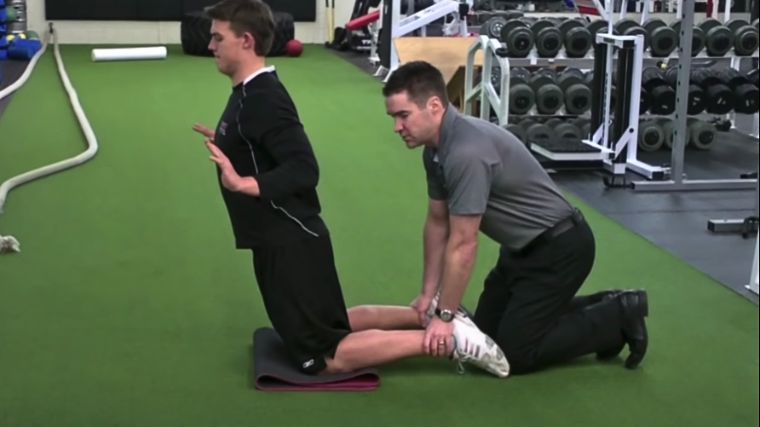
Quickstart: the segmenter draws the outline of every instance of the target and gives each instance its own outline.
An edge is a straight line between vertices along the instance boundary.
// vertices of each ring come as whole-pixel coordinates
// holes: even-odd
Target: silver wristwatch
[[[446,309],[441,310],[441,309],[436,308],[435,313],[435,315],[443,321],[448,323],[452,321],[454,317],[454,314],[452,310]]]

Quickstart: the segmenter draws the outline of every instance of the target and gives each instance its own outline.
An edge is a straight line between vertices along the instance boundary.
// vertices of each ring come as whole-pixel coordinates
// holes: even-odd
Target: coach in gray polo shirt
[[[424,146],[423,159],[427,180],[429,207],[424,232],[424,274],[422,291],[413,304],[422,319],[429,310],[437,314],[426,328],[426,347],[451,340],[452,328],[451,321],[466,289],[475,261],[479,230],[502,246],[498,262],[486,279],[474,317],[475,324],[501,347],[516,374],[530,372],[586,354],[596,353],[599,358],[615,358],[627,342],[630,352],[624,366],[634,369],[644,358],[648,341],[644,318],[648,310],[646,293],[642,291],[608,291],[582,297],[575,295],[592,269],[595,253],[594,237],[582,215],[570,205],[548,175],[523,144],[505,129],[480,119],[462,115],[448,103],[445,84],[439,71],[427,62],[417,61],[404,64],[392,74],[383,90],[388,114],[394,119],[394,128],[410,149]]]

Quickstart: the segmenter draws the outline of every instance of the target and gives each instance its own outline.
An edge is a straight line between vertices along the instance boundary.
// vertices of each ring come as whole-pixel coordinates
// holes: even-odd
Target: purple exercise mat
[[[255,331],[253,336],[255,385],[258,390],[265,391],[371,391],[379,387],[380,379],[377,371],[373,369],[366,369],[345,374],[327,375],[308,375],[298,370],[293,364],[287,353],[279,335],[272,328],[260,328]]]

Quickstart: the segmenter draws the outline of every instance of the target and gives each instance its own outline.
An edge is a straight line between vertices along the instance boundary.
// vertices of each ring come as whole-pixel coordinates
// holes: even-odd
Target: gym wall
[[[46,28],[47,22],[52,21],[58,30],[59,43],[68,44],[180,44],[180,21],[155,19],[150,21],[110,20],[59,20],[46,18],[46,1],[52,3],[63,3],[70,0],[27,0],[27,13],[29,29],[42,33]],[[315,20],[311,22],[295,22],[295,37],[305,43],[322,43],[326,40],[327,34],[325,15],[325,5],[323,0],[273,0],[288,4],[314,3]],[[342,26],[349,19],[353,6],[353,1],[345,0],[335,0],[335,23]],[[138,3],[151,6],[160,2],[153,0],[110,0],[109,3],[120,4]],[[161,0],[169,3],[191,3],[212,4],[213,0]],[[107,2],[105,0],[82,0],[86,4],[96,5]],[[165,6],[160,6],[157,11],[163,10]]]

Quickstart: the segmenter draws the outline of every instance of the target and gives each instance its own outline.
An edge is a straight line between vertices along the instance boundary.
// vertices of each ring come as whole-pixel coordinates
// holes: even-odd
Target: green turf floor
[[[247,252],[234,250],[229,225],[206,151],[190,127],[195,120],[214,126],[229,93],[229,84],[209,59],[182,56],[176,48],[164,62],[90,63],[88,47],[64,47],[62,51],[70,75],[102,147],[94,160],[80,167],[12,190],[0,219],[0,234],[13,234],[21,240],[23,253],[0,257],[0,426],[354,426],[440,425],[485,426],[758,426],[758,307],[577,201],[598,236],[598,259],[583,292],[613,287],[644,287],[650,292],[650,351],[641,370],[626,371],[619,360],[602,364],[589,357],[532,375],[499,380],[473,371],[459,376],[453,364],[437,360],[404,361],[381,369],[382,386],[372,393],[265,394],[251,389],[250,336],[254,329],[267,324]],[[303,58],[272,60],[295,100],[321,165],[320,195],[331,231],[347,304],[406,304],[417,294],[421,273],[421,228],[427,200],[419,152],[409,152],[394,133],[384,110],[378,82],[319,47],[307,47]],[[72,155],[85,148],[49,53],[0,119],[0,182],[22,171]],[[496,246],[484,241],[466,303],[474,305],[481,282],[497,255]]]

